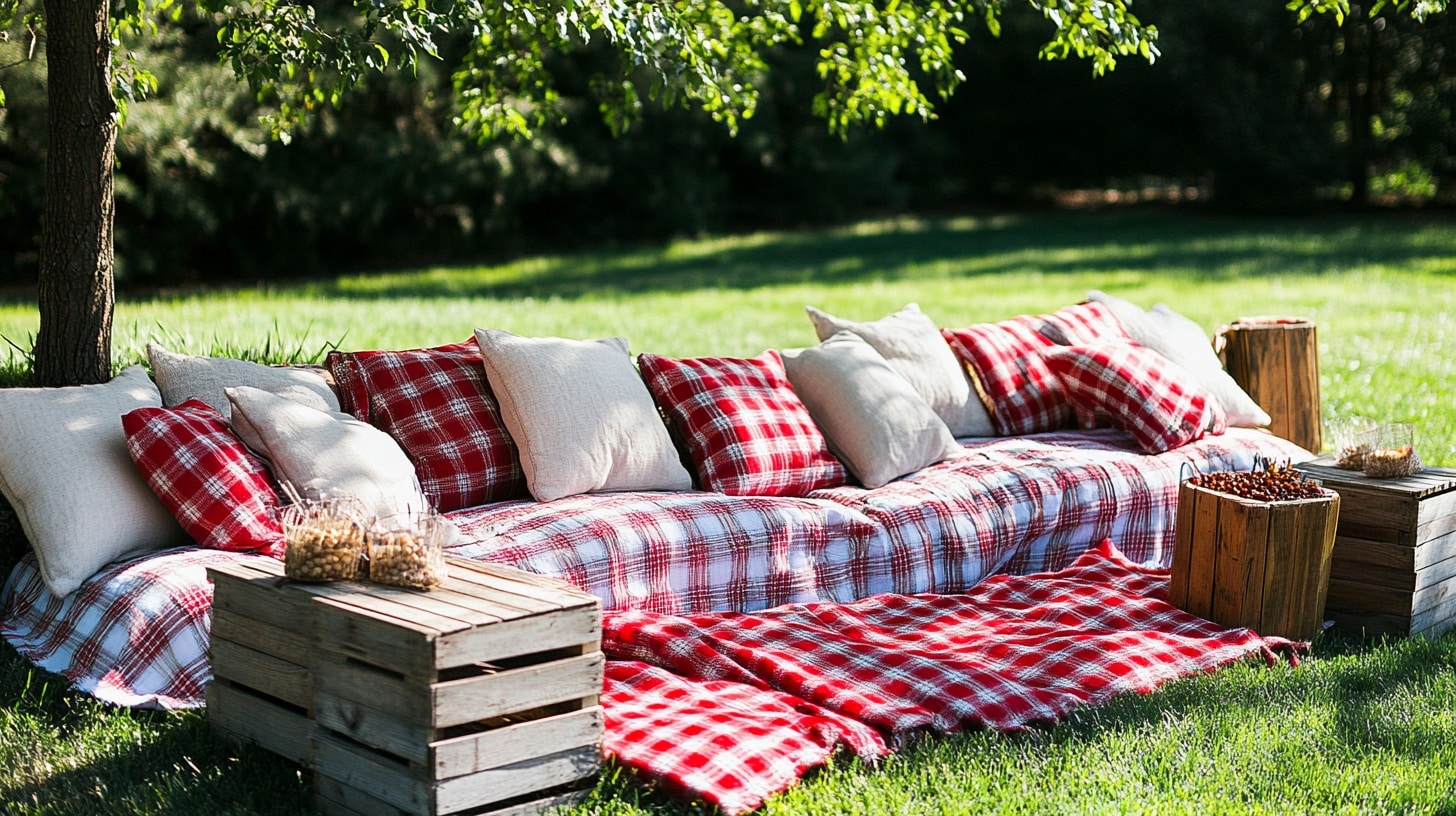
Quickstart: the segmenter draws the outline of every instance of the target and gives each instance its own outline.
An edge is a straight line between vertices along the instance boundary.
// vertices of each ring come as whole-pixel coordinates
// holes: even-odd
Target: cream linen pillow
[[[227,387],[255,387],[322,411],[341,411],[337,396],[323,376],[307,369],[269,366],[237,359],[186,355],[174,353],[154,343],[148,343],[147,354],[152,372],[167,407],[175,407],[190,399],[199,399],[227,417],[231,406],[224,392]]]
[[[831,336],[816,347],[782,352],[790,383],[828,439],[829,446],[866,488],[874,488],[940,461],[962,455],[963,449],[942,419],[869,343],[853,332],[845,331]]]
[[[625,338],[586,341],[557,338],[529,338],[498,330],[477,329],[475,333],[490,385],[500,403],[505,424],[518,448],[529,491],[539,502],[589,492],[668,490],[689,490],[693,485],[646,385],[631,360]]]
[[[189,540],[170,512],[153,494],[129,455],[121,416],[140,407],[162,407],[160,394],[141,366],[130,367],[106,384],[56,388],[0,388],[0,489],[13,507],[36,555],[43,581],[54,595],[66,596],[107,563],[151,550],[185,543]]]
[[[1267,427],[1272,419],[1238,384],[1225,370],[1213,348],[1208,335],[1198,324],[1163,304],[1158,304],[1147,311],[1129,301],[1093,289],[1087,296],[1088,300],[1106,304],[1117,317],[1132,340],[1156,352],[1181,367],[1215,398],[1227,416],[1227,424],[1236,427]]]
[[[380,518],[427,508],[431,505],[420,489],[414,467],[395,440],[382,431],[342,413],[321,411],[257,388],[239,387],[224,391],[231,405],[233,430],[244,443],[270,463],[275,479],[290,483],[303,498],[355,496],[363,502],[367,511]]]
[[[933,321],[921,312],[917,304],[910,303],[900,310],[876,321],[858,322],[841,319],[810,306],[806,310],[820,340],[826,340],[840,331],[850,331],[863,339],[880,354],[895,372],[902,376],[944,421],[955,437],[988,437],[997,435],[987,410],[972,387],[963,366]]]

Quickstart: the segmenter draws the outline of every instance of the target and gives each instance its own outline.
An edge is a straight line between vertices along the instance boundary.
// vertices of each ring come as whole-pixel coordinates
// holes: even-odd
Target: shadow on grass
[[[226,741],[215,733],[200,712],[167,712],[118,709],[69,689],[64,678],[30,666],[8,645],[0,645],[0,736],[9,744],[0,747],[0,755],[14,757],[0,779],[0,811],[10,816],[81,814],[151,814],[172,816],[266,814],[297,816],[314,813],[311,787],[295,765],[260,748]]]
[[[1237,219],[1137,211],[1112,213],[1044,213],[981,218],[908,220],[825,231],[763,234],[654,249],[540,258],[499,267],[451,267],[344,279],[324,287],[324,294],[353,298],[579,298],[591,295],[681,292],[717,288],[742,289],[799,284],[842,284],[873,280],[947,277],[960,278],[1031,272],[1051,275],[1103,270],[1179,272],[1205,279],[1226,279],[1273,274],[1320,274],[1362,264],[1436,265],[1447,270],[1456,248],[1456,230],[1438,221],[1344,217],[1319,220]]]

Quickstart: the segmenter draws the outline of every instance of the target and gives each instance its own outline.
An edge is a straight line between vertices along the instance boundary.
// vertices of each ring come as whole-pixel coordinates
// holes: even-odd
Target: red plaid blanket
[[[968,726],[1010,730],[1059,719],[1077,707],[1102,702],[1121,692],[1149,692],[1169,679],[1206,671],[1250,655],[1293,654],[1302,645],[1241,629],[1228,630],[1171,606],[1166,599],[1167,570],[1141,567],[1105,541],[1060,572],[990,578],[967,594],[948,596],[877,596],[854,603],[795,605],[762,612],[668,616],[636,611],[609,612],[604,623],[604,647],[610,658],[606,691],[607,751],[621,763],[670,790],[709,802],[731,815],[752,810],[841,747],[870,759],[917,730],[952,732]]]

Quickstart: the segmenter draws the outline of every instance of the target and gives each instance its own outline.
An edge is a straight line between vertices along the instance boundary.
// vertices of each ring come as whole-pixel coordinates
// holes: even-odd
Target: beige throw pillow
[[[787,373],[795,391],[825,435],[830,447],[866,488],[874,488],[940,461],[962,455],[963,449],[942,419],[870,344],[853,332],[837,333],[816,347],[782,352]]]
[[[384,432],[342,413],[321,411],[257,388],[242,387],[225,389],[231,405],[233,430],[244,443],[269,462],[277,480],[290,483],[304,499],[353,496],[361,499],[367,511],[380,518],[426,509],[430,504],[421,491],[413,465],[397,443]]]
[[[972,387],[963,366],[933,321],[921,312],[917,304],[911,303],[900,310],[876,321],[858,322],[841,319],[810,306],[806,310],[820,340],[826,340],[840,331],[849,331],[861,337],[883,357],[894,371],[904,378],[944,421],[956,437],[995,437],[996,432],[986,408]]]
[[[340,411],[341,407],[337,396],[322,375],[308,369],[271,366],[230,358],[195,356],[174,353],[154,343],[148,343],[147,350],[150,366],[166,407],[174,407],[190,399],[197,399],[216,409],[225,417],[229,416],[230,404],[225,393],[226,388],[247,386],[261,389],[322,411]]]
[[[518,447],[530,494],[540,502],[593,491],[691,490],[692,481],[643,380],[631,360],[626,339],[616,338],[588,341],[557,338],[529,338],[498,330],[475,330],[488,381],[500,403],[505,424]]]
[[[140,407],[162,407],[160,394],[141,366],[129,367],[107,384],[57,388],[0,388],[0,492],[9,500],[36,554],[43,581],[54,595],[66,596],[107,563],[155,549],[186,543],[189,539],[143,479],[128,452],[121,416]]]

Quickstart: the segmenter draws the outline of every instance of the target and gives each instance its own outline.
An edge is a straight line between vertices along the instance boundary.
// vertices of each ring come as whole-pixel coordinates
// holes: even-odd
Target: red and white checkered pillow
[[[1079,346],[1054,347],[1042,355],[1048,369],[1058,377],[1068,397],[1081,416],[1106,415],[1113,425],[1131,433],[1146,453],[1162,453],[1201,438],[1206,431],[1220,435],[1226,428],[1226,414],[1217,401],[1186,371],[1155,352],[1130,342]]]
[[[1103,303],[1081,303],[1044,315],[1024,315],[994,324],[980,324],[960,329],[942,329],[943,336],[973,374],[999,435],[1013,436],[1064,429],[1072,425],[1073,413],[1059,382],[1046,367],[1040,354],[1057,344],[1080,344],[1111,340],[1126,340],[1126,334],[1114,314]]]
[[[639,366],[656,403],[685,439],[701,488],[731,495],[770,495],[801,496],[817,489],[844,485],[848,471],[829,450],[826,440],[790,384],[779,352],[771,350],[756,358],[706,358],[672,359],[649,354],[639,355]]]
[[[438,347],[401,351],[330,352],[325,363],[337,381],[343,410],[393,436],[414,464],[423,491],[439,511],[447,512],[528,495],[517,448],[504,424],[498,402],[488,385],[477,344],[473,337],[467,341]]]
[[[239,441],[220,412],[199,400],[189,400],[173,408],[140,408],[123,415],[122,422],[129,453],[149,486],[177,520],[182,528],[202,547],[233,551],[258,551],[281,558],[285,543],[278,513],[279,499],[266,463]]]

